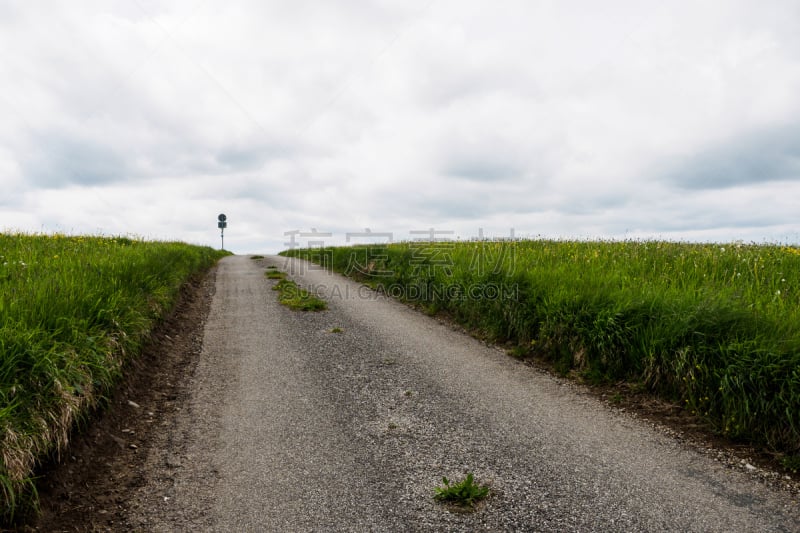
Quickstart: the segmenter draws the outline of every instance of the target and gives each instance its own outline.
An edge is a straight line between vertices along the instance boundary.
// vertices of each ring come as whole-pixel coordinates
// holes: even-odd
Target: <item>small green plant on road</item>
[[[446,477],[442,477],[443,486],[436,487],[434,497],[436,500],[455,504],[461,507],[473,509],[476,503],[489,495],[489,486],[475,484],[473,473],[468,473],[465,479],[458,482],[451,483]]]
[[[271,279],[283,279],[286,277],[286,273],[275,270],[268,270],[265,274],[266,278]]]
[[[293,310],[310,311],[318,311],[325,310],[327,306],[326,302],[298,286],[295,282],[285,279],[281,279],[272,289],[279,292],[279,302]]]

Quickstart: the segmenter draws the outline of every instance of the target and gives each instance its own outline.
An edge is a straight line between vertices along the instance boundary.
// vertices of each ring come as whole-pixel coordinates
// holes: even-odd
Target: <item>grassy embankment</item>
[[[785,454],[784,465],[798,468],[800,449],[800,248],[765,245],[709,245],[661,242],[579,242],[542,240],[536,241],[422,244],[413,243],[318,250],[296,249],[283,254],[306,257],[407,300],[417,302],[432,312],[443,311],[486,338],[515,344],[514,354],[548,359],[560,373],[577,373],[594,382],[626,380],[672,400],[679,400],[687,409],[706,419],[719,434],[763,445]]]
[[[31,476],[37,462],[66,446],[70,429],[99,404],[120,377],[124,363],[137,354],[155,324],[171,310],[182,285],[192,277],[213,265],[224,253],[207,248],[178,243],[148,242],[123,238],[0,234],[0,461],[0,494],[3,499],[3,519],[8,520],[22,509],[29,510],[36,502],[35,487]]]

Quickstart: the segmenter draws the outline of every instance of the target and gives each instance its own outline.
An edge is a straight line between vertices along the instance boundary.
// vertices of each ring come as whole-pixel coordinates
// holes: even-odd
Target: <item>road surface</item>
[[[576,386],[544,374],[436,320],[336,275],[276,256],[256,261],[242,255],[222,259],[217,274],[217,288],[205,329],[202,357],[193,376],[190,404],[165,429],[163,449],[149,456],[152,470],[161,472],[132,496],[139,501],[132,525],[151,531],[800,531],[800,508],[790,494],[766,487],[743,472],[725,467],[634,418],[616,413]],[[264,274],[267,264],[294,271],[291,278],[326,295],[330,309],[319,313],[294,312],[280,305]],[[435,502],[431,495],[443,476],[460,479],[468,471],[491,486],[492,495],[475,513],[456,513]]]

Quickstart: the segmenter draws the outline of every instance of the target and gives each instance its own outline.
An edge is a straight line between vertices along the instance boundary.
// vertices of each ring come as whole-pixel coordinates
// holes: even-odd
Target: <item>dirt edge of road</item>
[[[68,450],[63,453],[60,462],[54,461],[40,467],[38,487],[41,504],[41,516],[17,527],[17,531],[78,532],[114,531],[124,526],[128,511],[129,495],[144,484],[148,475],[144,465],[156,433],[163,430],[172,413],[184,406],[190,393],[188,388],[202,349],[203,330],[214,292],[216,273],[215,267],[185,286],[173,311],[155,330],[140,356],[130,363],[123,378],[105,409],[94,414],[82,429],[72,436]]]

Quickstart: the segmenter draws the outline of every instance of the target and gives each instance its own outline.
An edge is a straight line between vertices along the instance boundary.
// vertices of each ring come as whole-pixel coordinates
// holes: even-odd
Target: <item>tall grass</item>
[[[590,242],[540,240],[508,242],[412,243],[317,250],[294,249],[283,254],[309,258],[434,311],[444,311],[488,338],[516,343],[518,354],[532,354],[551,361],[561,373],[577,372],[594,381],[636,381],[657,394],[680,401],[689,410],[708,420],[718,432],[734,438],[759,443],[789,454],[800,454],[800,248],[772,245],[717,245],[644,241]]]
[[[9,520],[18,509],[21,496],[28,505],[35,499],[35,488],[30,478],[37,461],[65,447],[71,427],[108,393],[120,375],[123,364],[138,351],[156,322],[170,310],[182,285],[193,275],[208,268],[221,256],[219,251],[180,243],[148,242],[122,237],[86,237],[55,235],[0,234],[0,461],[0,492],[4,501],[4,517]]]

